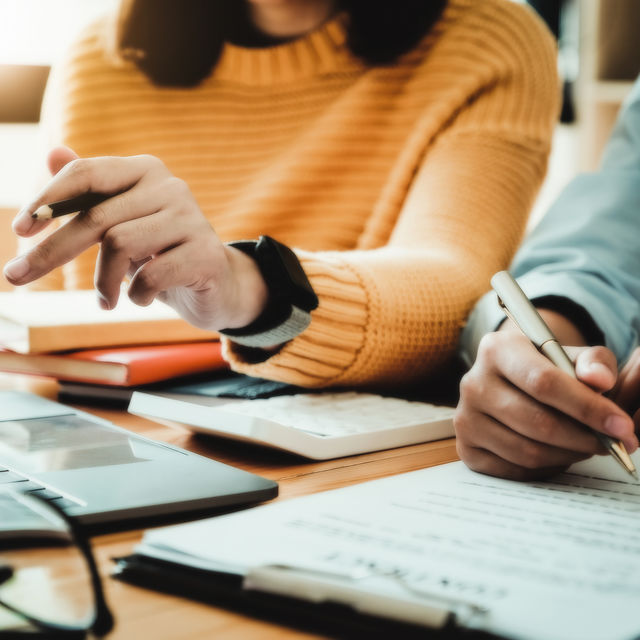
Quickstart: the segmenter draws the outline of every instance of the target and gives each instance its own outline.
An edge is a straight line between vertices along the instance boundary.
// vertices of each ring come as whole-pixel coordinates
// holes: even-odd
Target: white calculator
[[[249,400],[165,393],[134,392],[129,407],[129,412],[146,417],[167,425],[277,448],[313,459],[327,459],[392,448],[450,437],[454,434],[452,419],[454,408],[367,393],[346,391],[339,392],[301,393]]]

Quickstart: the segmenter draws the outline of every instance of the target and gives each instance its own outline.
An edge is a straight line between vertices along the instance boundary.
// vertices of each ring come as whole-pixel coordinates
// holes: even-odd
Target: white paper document
[[[458,462],[180,526],[147,532],[138,552],[212,570],[251,576],[258,567],[300,568],[300,576],[324,577],[398,611],[396,618],[425,623],[428,617],[420,618],[420,609],[441,605],[456,613],[459,624],[522,640],[629,640],[640,635],[640,487],[606,456],[577,465],[551,482],[518,483],[476,474]],[[257,578],[273,582],[271,590],[278,591],[279,576],[284,576],[280,591],[286,594],[293,584],[300,595],[305,587],[277,572]],[[635,462],[640,468],[640,456],[634,455]]]

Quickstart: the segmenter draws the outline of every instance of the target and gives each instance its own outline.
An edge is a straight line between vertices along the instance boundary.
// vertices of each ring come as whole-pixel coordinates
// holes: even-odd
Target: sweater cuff
[[[363,346],[368,317],[368,303],[365,291],[356,272],[336,253],[316,253],[295,251],[319,299],[319,307],[311,313],[311,324],[305,331],[269,357],[270,353],[266,351],[266,361],[256,362],[256,356],[227,338],[223,338],[223,354],[233,370],[257,377],[276,380],[307,387],[320,387],[332,385],[353,364]]]

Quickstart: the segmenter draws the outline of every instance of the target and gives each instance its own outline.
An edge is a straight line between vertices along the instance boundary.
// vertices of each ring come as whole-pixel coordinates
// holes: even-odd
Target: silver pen
[[[491,284],[498,297],[498,302],[508,316],[537,349],[559,368],[574,378],[577,378],[573,363],[531,302],[511,275],[506,271],[500,271],[492,277]],[[624,469],[638,481],[638,476],[635,466],[622,442],[598,431],[591,429],[598,439],[607,450]]]

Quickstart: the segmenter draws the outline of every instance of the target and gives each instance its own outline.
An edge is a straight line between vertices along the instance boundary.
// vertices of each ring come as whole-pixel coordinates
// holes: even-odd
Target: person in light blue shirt
[[[581,423],[622,440],[630,453],[638,447],[631,415],[640,407],[640,196],[640,77],[625,103],[604,154],[599,171],[575,177],[525,241],[509,269],[562,343],[581,347],[571,350],[580,383],[556,368],[506,319],[491,291],[478,302],[461,336],[461,356],[471,368],[462,380],[455,422],[459,456],[474,470],[519,480],[548,476],[583,458],[604,451],[595,437],[582,428]],[[634,418],[640,426],[640,411]],[[601,394],[610,390],[608,399]]]

